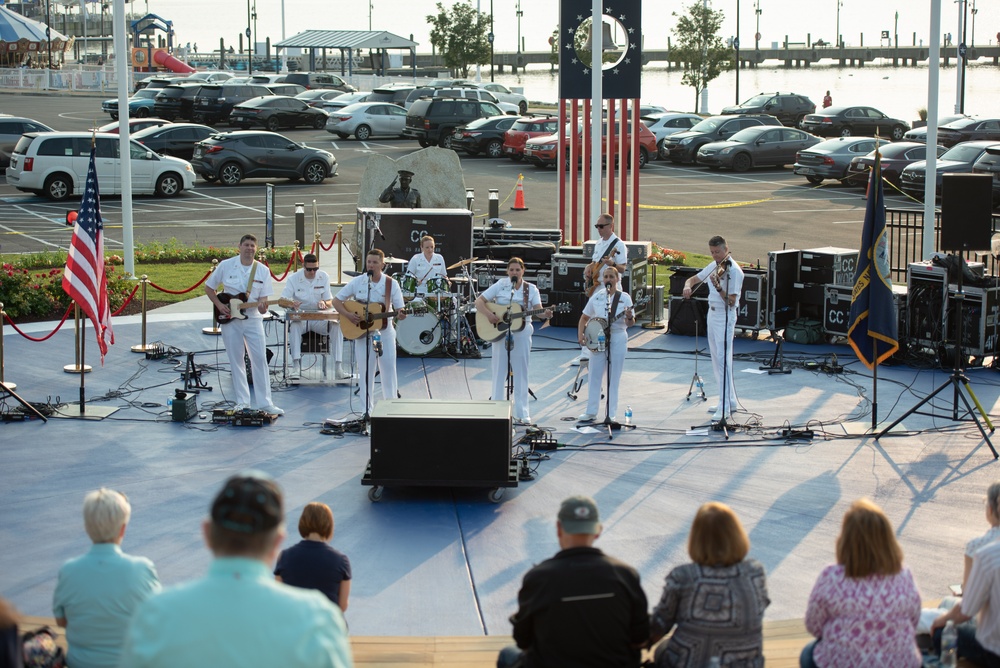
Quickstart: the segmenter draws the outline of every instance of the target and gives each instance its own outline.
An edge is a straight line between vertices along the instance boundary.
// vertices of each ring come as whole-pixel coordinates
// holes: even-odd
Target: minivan
[[[95,161],[100,191],[104,196],[121,194],[121,161],[119,157],[119,138],[118,134],[79,132],[31,132],[23,135],[14,148],[6,174],[7,183],[19,190],[45,196],[52,200],[61,201],[83,193],[89,166],[91,142],[95,141]],[[194,188],[195,173],[190,163],[177,158],[160,156],[133,140],[130,147],[132,192],[139,194],[154,194],[165,197],[178,195],[182,190]]]

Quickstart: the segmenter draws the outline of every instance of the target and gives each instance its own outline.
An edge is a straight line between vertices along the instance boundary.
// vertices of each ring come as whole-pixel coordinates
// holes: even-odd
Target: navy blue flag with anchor
[[[607,62],[603,74],[603,99],[641,98],[642,43],[641,36],[641,0],[602,0],[602,10],[605,15],[613,18],[625,30],[616,37],[617,45],[604,45],[605,52],[619,52],[618,60],[613,65]],[[560,80],[559,95],[560,99],[589,98],[591,94],[591,62],[589,56],[582,60],[576,49],[575,36],[579,26],[592,16],[590,0],[561,0],[558,47]]]
[[[859,358],[870,370],[898,351],[897,317],[894,309],[887,234],[885,228],[885,211],[880,152],[876,149],[875,163],[870,176],[869,189],[860,255],[853,288],[848,331],[849,343]]]

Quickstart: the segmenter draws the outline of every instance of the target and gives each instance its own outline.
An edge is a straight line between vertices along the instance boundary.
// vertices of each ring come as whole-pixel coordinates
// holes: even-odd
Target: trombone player
[[[714,373],[720,393],[718,405],[709,410],[714,410],[713,420],[729,419],[737,406],[733,377],[733,341],[741,291],[745,273],[732,257],[725,239],[721,236],[714,236],[709,241],[709,248],[713,261],[685,282],[682,295],[684,299],[690,299],[694,288],[700,283],[708,281],[710,287],[708,300],[709,310],[707,317],[707,335]]]

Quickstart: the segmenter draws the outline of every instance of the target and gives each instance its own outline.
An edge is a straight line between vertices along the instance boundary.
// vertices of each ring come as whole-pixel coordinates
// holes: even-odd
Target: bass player
[[[619,275],[623,274],[627,260],[627,250],[625,245],[614,233],[614,217],[608,213],[602,213],[595,223],[599,238],[595,245],[592,257],[592,263],[584,269],[584,289],[589,298],[595,292],[597,287],[603,283],[605,272],[612,268],[616,269]],[[570,363],[574,366],[578,365],[582,360],[590,358],[590,350],[584,346],[581,350],[581,354]]]
[[[578,326],[578,340],[585,348],[588,342],[585,334],[589,323],[602,319],[601,326],[610,321],[610,332],[604,331],[605,349],[592,352],[589,367],[587,411],[578,417],[578,422],[593,422],[598,414],[605,373],[608,368],[608,346],[611,354],[608,413],[609,421],[614,422],[617,411],[620,380],[628,345],[627,328],[634,325],[633,302],[628,294],[619,289],[619,271],[609,266],[603,273],[603,283],[590,298],[583,311]]]

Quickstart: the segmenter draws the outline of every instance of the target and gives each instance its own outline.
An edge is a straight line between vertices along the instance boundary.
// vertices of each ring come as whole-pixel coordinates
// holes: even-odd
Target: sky
[[[768,45],[773,41],[805,42],[809,32],[813,40],[833,41],[837,23],[837,0],[712,0],[710,5],[726,14],[722,31],[724,39],[736,34],[736,6],[740,6],[740,35],[743,48],[753,44],[756,25],[755,10],[759,1],[761,43]],[[369,12],[366,2],[319,0],[249,0],[256,3],[258,41],[270,36],[274,43],[281,38],[282,4],[285,12],[285,33],[288,37],[307,29],[368,30]],[[135,9],[142,12],[148,4],[149,11],[174,22],[179,44],[196,41],[203,52],[207,43],[216,44],[220,35],[233,42],[246,26],[247,2],[237,0],[136,0]],[[912,44],[914,31],[928,45],[931,0],[878,0],[840,0],[840,29],[848,45],[859,44],[863,32],[865,45],[878,45],[881,30],[894,31],[895,12],[899,11],[898,30],[900,44]],[[547,39],[556,26],[559,3],[551,0],[472,0],[487,15],[493,6],[497,52],[516,52],[518,29],[516,13],[519,4],[522,11],[521,30],[527,51],[547,50]],[[436,13],[435,0],[371,0],[371,28],[414,38],[421,53],[431,51],[426,15]],[[665,49],[674,23],[671,12],[682,12],[690,0],[648,0],[643,5],[645,49]],[[996,0],[976,0],[976,43],[995,43],[1000,26],[1000,3]],[[959,4],[954,0],[941,0],[941,31],[957,34]],[[591,4],[585,0],[573,0],[586,12]],[[969,12],[974,2],[968,1]],[[970,13],[969,37],[972,30]]]

